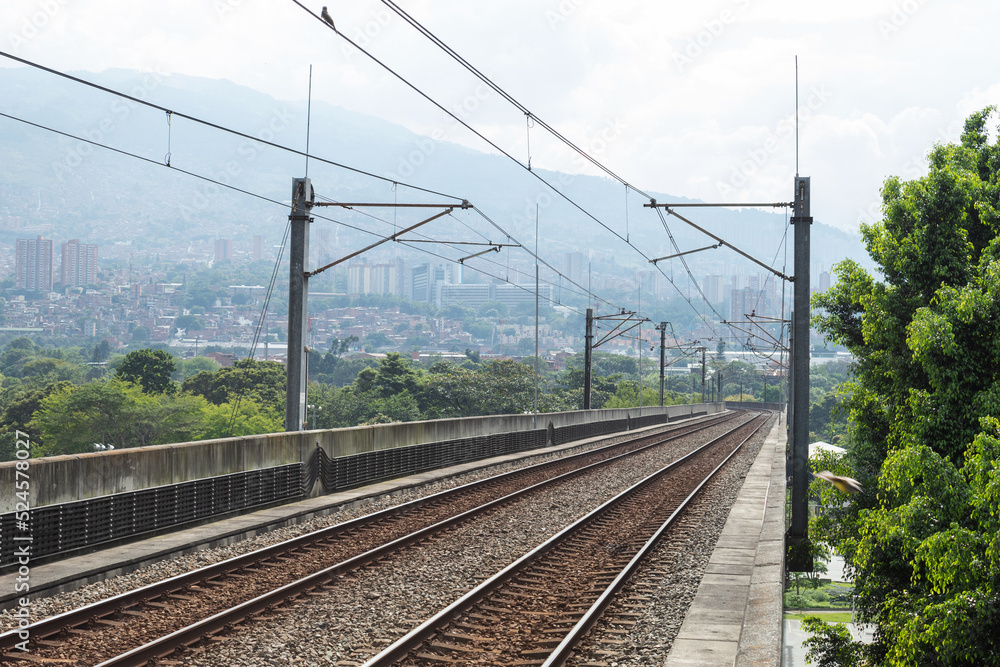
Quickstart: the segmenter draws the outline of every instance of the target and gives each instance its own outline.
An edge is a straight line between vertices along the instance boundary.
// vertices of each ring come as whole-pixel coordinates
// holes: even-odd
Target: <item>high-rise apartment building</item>
[[[397,295],[402,294],[402,286],[401,263],[391,264],[352,264],[347,267],[348,280],[346,292],[350,295],[376,294],[381,295]]]
[[[433,290],[432,279],[433,275],[431,266],[427,263],[415,266],[411,269],[411,300],[425,302],[430,302],[433,297]]]
[[[759,293],[759,291],[748,287],[740,289],[733,289],[730,293],[730,322],[745,322],[749,314],[756,309]]]
[[[61,249],[62,262],[61,267],[61,284],[65,287],[78,287],[97,283],[98,246],[91,244],[81,244],[78,239],[74,239],[62,244]]]
[[[708,301],[713,304],[720,304],[724,299],[724,278],[720,275],[709,275],[705,277],[703,284],[705,295]]]
[[[35,239],[17,239],[16,244],[15,273],[15,286],[19,289],[41,290],[46,289],[51,290],[53,286],[53,242],[39,236]]]
[[[233,243],[231,239],[215,239],[215,262],[229,261],[233,261]]]
[[[587,262],[582,252],[573,252],[565,253],[564,260],[564,273],[570,280],[579,285],[583,283],[586,274]]]

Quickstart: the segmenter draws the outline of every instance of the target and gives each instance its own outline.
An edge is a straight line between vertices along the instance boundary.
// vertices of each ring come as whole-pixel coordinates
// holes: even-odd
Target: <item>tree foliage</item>
[[[280,432],[284,430],[284,413],[273,407],[265,407],[251,399],[239,401],[238,408],[232,403],[224,403],[217,405],[206,402],[201,411],[201,421],[195,439],[210,439]]]
[[[199,399],[189,396],[173,396],[148,394],[135,384],[114,379],[109,381],[90,382],[79,387],[67,386],[55,391],[43,400],[40,408],[35,413],[29,428],[39,434],[38,452],[44,455],[92,452],[95,445],[112,446],[116,449],[190,440],[196,435],[199,424]]]
[[[852,446],[844,467],[869,490],[845,504],[843,497],[829,503],[821,521],[814,523],[815,536],[832,540],[856,574],[857,610],[877,626],[875,644],[857,648],[872,665],[998,665],[1000,657],[992,648],[1000,623],[997,601],[1000,594],[1000,474],[1000,364],[1000,178],[1000,145],[990,144],[985,125],[994,110],[987,109],[968,118],[960,145],[936,145],[929,155],[929,174],[913,181],[887,180],[883,190],[883,221],[861,228],[869,252],[880,268],[880,281],[849,260],[837,266],[838,284],[813,302],[823,310],[815,321],[830,340],[848,346],[857,361],[846,404],[850,411]]]
[[[163,350],[146,349],[130,351],[118,365],[116,371],[116,377],[121,380],[138,384],[146,393],[169,394],[176,392],[176,386],[171,377],[177,367],[176,363],[172,355]]]
[[[182,385],[182,390],[192,394],[202,396],[211,403],[218,405],[236,400],[241,396],[250,398],[263,406],[274,408],[285,404],[285,367],[277,362],[242,359],[235,362],[230,366],[216,371],[202,371],[186,379]]]
[[[421,393],[421,405],[429,418],[438,418],[496,414],[519,414],[534,408],[534,370],[523,364],[508,360],[491,360],[472,370],[454,365],[432,375],[425,384]]]

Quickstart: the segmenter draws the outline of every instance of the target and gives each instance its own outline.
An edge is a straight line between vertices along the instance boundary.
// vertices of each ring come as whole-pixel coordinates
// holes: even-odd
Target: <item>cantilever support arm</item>
[[[621,336],[638,326],[644,321],[649,321],[647,320],[635,320],[633,325],[623,329],[619,328],[629,320],[623,320],[599,341],[592,345],[592,349],[595,349],[604,343],[614,338]]]
[[[649,204],[644,204],[644,207],[655,208],[664,208],[670,214],[676,217],[716,241],[721,245],[727,246],[739,254],[757,264],[769,272],[787,281],[792,282],[793,278],[774,269],[768,265],[729,243],[720,237],[712,233],[679,214],[670,207],[674,205],[658,204],[654,198]]]
[[[322,272],[339,264],[389,241],[394,241],[400,236],[434,220],[448,214],[454,210],[454,208],[449,208],[418,223],[380,240],[348,255],[306,274],[308,277],[312,277]]]
[[[712,245],[692,250],[677,253],[670,255],[649,260],[650,263],[656,264],[660,261],[674,258],[707,250],[718,248],[725,244],[719,241],[719,243]]]
[[[464,257],[457,260],[459,264],[464,264],[465,261],[491,252],[500,252],[502,246],[496,245],[498,246],[493,246],[482,251]]]

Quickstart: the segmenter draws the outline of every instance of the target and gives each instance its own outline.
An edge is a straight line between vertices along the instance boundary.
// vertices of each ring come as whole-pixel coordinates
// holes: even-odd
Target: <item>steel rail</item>
[[[32,640],[42,639],[103,619],[117,615],[120,611],[169,596],[205,582],[221,578],[250,566],[310,547],[387,519],[391,519],[427,505],[456,499],[466,493],[473,492],[514,479],[518,476],[525,476],[584,457],[598,455],[628,446],[638,440],[660,438],[655,442],[617,456],[626,455],[644,450],[731,420],[742,413],[735,412],[720,418],[703,419],[693,424],[678,425],[667,431],[639,436],[626,442],[608,445],[555,460],[540,463],[440,492],[304,535],[300,536],[185,573],[72,610],[36,622],[24,628],[19,628],[0,634],[0,658],[22,640],[19,633],[27,629]],[[619,458],[615,456],[592,464],[597,465]],[[561,475],[546,481],[559,479]]]
[[[632,495],[675,469],[679,465],[703,452],[750,422],[744,422],[730,431],[712,440],[637,482],[554,535],[462,596],[366,662],[363,667],[388,667],[403,658],[459,615],[481,602],[532,563],[626,500]]]
[[[127,652],[100,663],[95,667],[136,667],[167,656],[179,648],[190,646],[207,637],[225,630],[254,615],[277,607],[309,591],[318,589],[348,572],[380,559],[407,546],[414,544],[444,530],[546,487],[581,475],[591,470],[614,462],[681,436],[672,436],[666,440],[595,462],[511,493],[416,531],[261,595],[255,598],[173,632]],[[681,458],[675,464],[688,458],[689,454]],[[737,429],[749,422],[743,422]]]
[[[189,588],[207,580],[215,579],[277,556],[298,550],[379,521],[393,518],[409,511],[507,481],[519,475],[527,475],[580,458],[627,446],[627,442],[604,446],[551,461],[544,462],[442,491],[367,515],[281,542],[157,582],[38,621],[26,627],[0,633],[0,658],[22,641],[19,633],[27,629],[32,639],[44,639],[68,629],[117,614],[121,610],[140,605]],[[678,425],[669,431],[639,437],[651,438],[660,435],[668,435],[666,442],[735,418],[739,411],[721,418],[704,419],[694,424]]]
[[[711,472],[701,481],[653,534],[611,583],[547,658],[541,667],[562,667],[572,655],[574,649],[590,631],[613,601],[615,597],[625,586],[642,563],[658,544],[663,536],[681,513],[702,489],[744,445],[766,425],[770,418],[770,414]]]

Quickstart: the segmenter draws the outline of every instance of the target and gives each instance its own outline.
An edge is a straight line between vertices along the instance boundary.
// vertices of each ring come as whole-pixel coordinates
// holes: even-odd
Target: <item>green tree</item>
[[[203,397],[211,403],[218,405],[236,400],[240,396],[248,396],[266,408],[284,406],[286,377],[284,366],[276,362],[242,359],[235,362],[230,366],[214,372],[202,371],[186,379],[182,385],[182,391]]]
[[[411,394],[415,393],[418,384],[419,374],[408,361],[403,358],[399,353],[390,353],[380,363],[375,372],[374,383],[373,387],[381,397],[394,396],[405,392]]]
[[[562,391],[563,398],[569,405],[568,409],[583,409],[584,370],[580,368],[567,368],[558,376],[557,385]],[[620,373],[607,376],[599,375],[592,375],[591,382],[591,409],[599,409],[604,408],[608,399],[616,393],[618,384],[623,379]]]
[[[505,303],[497,301],[487,301],[477,308],[477,314],[481,317],[506,317],[508,314],[508,307]],[[533,313],[533,305],[532,307],[532,315]]]
[[[71,454],[93,451],[95,444],[110,445],[117,449],[192,440],[200,428],[202,399],[190,396],[157,395],[144,392],[138,385],[115,379],[105,382],[94,382],[78,387],[67,386],[55,391],[42,401],[41,406],[34,414],[30,427],[39,434],[39,452],[45,455]]]
[[[180,360],[178,369],[173,376],[175,380],[182,382],[188,378],[202,371],[214,372],[221,367],[217,362],[210,358],[202,356],[198,356],[193,358]]]
[[[16,450],[15,444],[17,431],[27,432],[33,416],[48,396],[60,390],[72,388],[72,383],[63,381],[49,384],[43,387],[35,388],[21,386],[2,389],[2,397],[4,406],[0,426],[0,461],[15,460]]]
[[[74,383],[82,382],[86,371],[82,365],[70,363],[64,360],[38,356],[23,364],[21,371],[21,378],[27,383],[37,386],[54,382],[66,381]]]
[[[111,353],[111,346],[107,339],[103,339],[100,343],[96,345],[92,353],[91,358],[91,362],[102,362],[107,361]]]
[[[244,436],[280,432],[284,430],[284,413],[272,406],[264,407],[251,398],[245,398],[239,401],[235,414],[233,403],[224,403],[217,405],[206,402],[202,408],[202,422],[197,434],[197,439],[209,439]]]
[[[815,321],[829,339],[850,349],[856,360],[848,400],[852,445],[844,467],[868,490],[846,502],[843,496],[830,500],[812,532],[834,544],[856,571],[857,608],[862,617],[878,626],[874,645],[856,648],[874,665],[999,665],[1000,655],[991,649],[1000,628],[1000,549],[998,545],[1000,495],[997,470],[1000,466],[1000,329],[1000,145],[990,143],[986,127],[992,108],[969,117],[959,145],[936,145],[929,155],[929,174],[912,182],[890,177],[883,187],[883,221],[861,227],[868,252],[877,263],[882,280],[874,278],[850,259],[837,265],[838,284],[813,300],[821,310]]]
[[[40,349],[29,339],[25,337],[20,337],[12,340],[8,343],[7,348],[0,356],[0,370],[5,376],[16,377],[20,377],[24,364],[32,360]]]
[[[364,391],[355,386],[340,388],[319,386],[311,388],[310,401],[321,407],[315,414],[316,428],[341,428],[367,424],[412,421],[422,418],[416,399],[407,392],[389,396],[381,396],[375,391]]]
[[[313,367],[310,368],[310,379],[337,387],[341,387],[353,384],[363,369],[376,367],[379,363],[376,359],[364,358],[356,358],[338,359],[333,357],[329,352],[313,373]]]
[[[382,348],[392,346],[392,341],[384,332],[374,332],[364,337],[364,349],[367,351],[375,351]]]
[[[335,337],[330,339],[330,349],[329,354],[339,360],[359,342],[359,338],[355,335],[351,335],[341,340]]]
[[[534,401],[534,370],[524,364],[508,360],[490,360],[474,370],[450,364],[440,367],[434,366],[436,371],[430,375],[421,390],[419,400],[426,418],[438,418],[501,414],[520,414],[533,409]]]
[[[640,405],[651,406],[659,404],[659,392],[649,387],[643,387],[637,382],[633,380],[623,380],[618,383],[614,394],[603,403],[602,408],[620,408],[639,407]]]
[[[474,312],[458,303],[454,303],[442,308],[438,313],[440,317],[456,320],[463,320],[471,316]]]
[[[148,393],[166,393],[171,394],[176,391],[176,386],[171,377],[176,369],[176,363],[172,355],[165,351],[146,348],[129,352],[118,365],[116,371],[116,377],[121,380],[137,384]]]
[[[175,328],[190,331],[199,330],[204,328],[200,319],[192,314],[187,315],[181,315],[174,320],[174,324]]]
[[[474,339],[483,340],[490,338],[493,332],[493,326],[490,322],[485,322],[472,318],[465,319],[462,326],[463,330],[471,334]]]
[[[802,643],[808,647],[807,662],[818,667],[859,667],[864,663],[861,657],[861,647],[853,641],[851,634],[844,623],[828,624],[815,616],[803,619],[802,628],[811,636]]]

